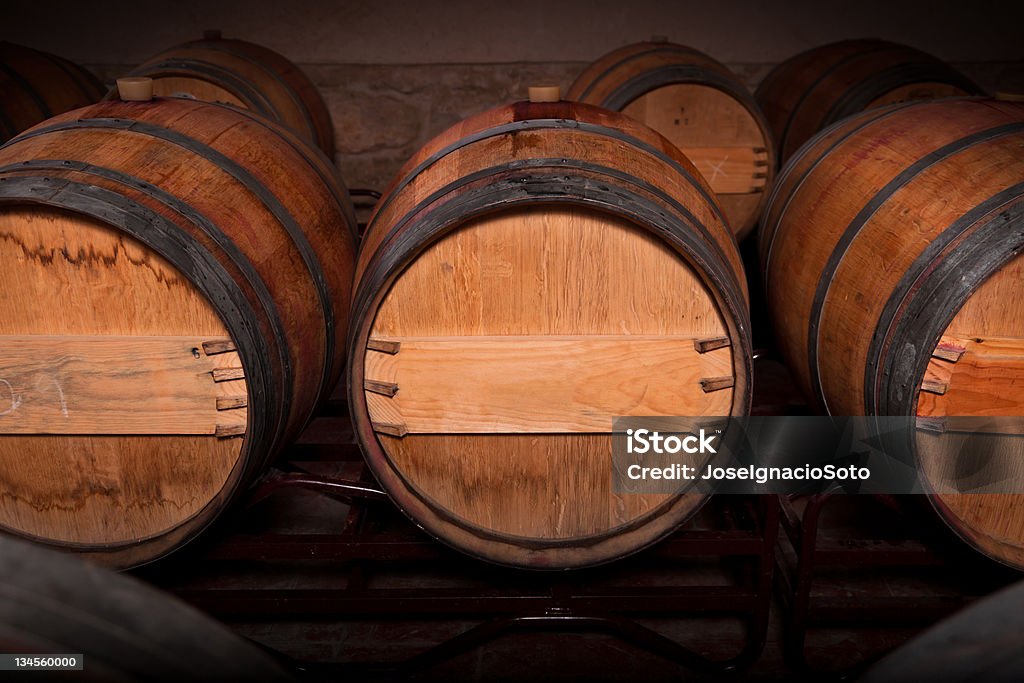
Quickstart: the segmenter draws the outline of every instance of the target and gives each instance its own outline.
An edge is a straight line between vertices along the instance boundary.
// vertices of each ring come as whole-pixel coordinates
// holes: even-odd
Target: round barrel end
[[[530,86],[528,89],[528,98],[530,102],[534,103],[557,102],[561,100],[560,86],[555,85],[553,86]]]
[[[117,79],[116,83],[119,97],[122,101],[149,101],[153,99],[154,92],[153,79],[149,77],[125,77]]]

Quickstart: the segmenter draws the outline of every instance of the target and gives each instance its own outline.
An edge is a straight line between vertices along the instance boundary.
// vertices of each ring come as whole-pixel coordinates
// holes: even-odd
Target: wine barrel
[[[681,149],[707,179],[721,204],[735,234],[740,240],[751,231],[760,217],[776,166],[774,147],[770,129],[752,95],[738,77],[725,66],[704,53],[681,45],[655,41],[626,46],[603,56],[592,64],[577,78],[568,91],[567,98],[626,113],[660,133]]]
[[[1024,679],[1024,646],[1019,635],[1024,625],[1024,582],[1019,582],[978,600],[936,624],[887,655],[856,679],[862,683],[915,683],[924,680],[946,683],[969,683],[980,680],[1007,683]]]
[[[56,654],[75,655],[77,669],[64,674],[46,673],[45,680],[73,680],[92,683],[128,683],[141,681],[178,683],[182,681],[295,682],[296,674],[287,670],[274,657],[199,611],[137,579],[97,567],[79,559],[10,538],[0,538],[0,652],[49,657]],[[24,679],[7,670],[4,680],[39,680],[39,671],[23,672]]]
[[[879,40],[848,40],[821,46],[801,53],[777,65],[764,79],[754,94],[772,130],[780,163],[787,161],[798,148],[818,131],[847,116],[883,105],[913,100],[923,100],[954,96],[984,94],[979,87],[951,66],[926,53],[907,46]]]
[[[357,434],[370,468],[400,508],[434,536],[471,555],[511,566],[538,568],[578,567],[608,561],[648,545],[677,527],[703,500],[699,495],[616,494],[612,489],[611,430],[613,415],[741,415],[749,412],[751,359],[746,286],[737,247],[705,181],[669,141],[625,116],[585,104],[555,101],[516,103],[462,121],[427,144],[406,165],[378,205],[360,249],[349,345],[349,400]]]
[[[160,96],[183,95],[206,101],[227,103],[250,110],[290,127],[308,141],[316,145],[333,160],[335,151],[334,132],[329,112],[322,97],[313,83],[296,65],[283,56],[263,46],[240,40],[223,38],[219,31],[206,31],[202,40],[188,42],[161,52],[134,69],[129,76],[154,78],[155,94]]]
[[[87,70],[61,57],[0,40],[0,144],[36,124],[55,115],[100,101],[106,91],[97,78]]]
[[[0,437],[0,530],[85,553],[108,566],[125,567],[159,558],[198,534],[306,422],[319,396],[333,387],[342,371],[355,246],[345,223],[353,221],[346,193],[334,186],[318,155],[294,134],[266,119],[228,106],[177,98],[133,102],[107,101],[46,121],[0,148]]]
[[[767,297],[779,347],[804,390],[832,415],[917,415],[941,429],[947,416],[1024,416],[1024,297],[1020,297],[1024,258],[1024,104],[973,98],[955,98],[938,101],[898,104],[853,116],[826,130],[802,148],[781,173],[759,234]],[[943,492],[930,498],[946,519],[975,546],[1003,562],[1024,568],[1024,495],[975,495]],[[940,475],[941,464],[955,465],[948,448],[923,431],[916,438],[919,464],[928,482]],[[1022,456],[1020,436],[1001,445]]]

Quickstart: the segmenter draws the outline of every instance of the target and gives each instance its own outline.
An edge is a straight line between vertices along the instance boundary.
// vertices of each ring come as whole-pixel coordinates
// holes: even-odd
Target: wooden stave
[[[0,91],[5,96],[0,104],[0,145],[19,133],[52,116],[97,102],[101,99],[106,90],[97,78],[84,68],[58,56],[7,42],[0,42],[0,73],[3,77],[3,86]],[[21,113],[5,110],[12,106],[17,106]]]
[[[649,42],[626,46],[608,53],[591,64],[570,86],[566,98],[621,111],[632,100],[657,88],[675,84],[698,84],[715,88],[725,93],[741,104],[755,121],[762,132],[763,143],[768,158],[766,185],[756,209],[735,224],[733,229],[738,240],[745,238],[754,228],[767,202],[767,189],[771,187],[776,168],[776,153],[774,137],[758,103],[750,92],[727,67],[711,57],[690,47],[666,42]],[[652,78],[648,83],[627,88],[632,83]]]
[[[636,520],[617,533],[565,541],[513,538],[487,529],[467,527],[441,507],[422,497],[394,466],[369,420],[364,390],[363,358],[377,309],[399,273],[416,255],[448,231],[470,219],[458,206],[449,225],[436,224],[432,235],[411,240],[390,222],[400,216],[422,220],[443,202],[433,197],[415,207],[403,206],[395,197],[404,193],[421,197],[422,188],[409,189],[409,181],[460,149],[456,141],[490,129],[505,130],[506,122],[558,121],[572,130],[581,121],[599,121],[607,125],[618,125],[627,137],[635,133],[643,142],[657,143],[669,162],[688,168],[690,182],[712,204],[704,179],[674,147],[646,128],[624,117],[587,105],[563,102],[554,104],[520,103],[486,112],[454,126],[430,142],[408,162],[379,203],[361,246],[349,344],[348,389],[354,424],[367,464],[401,510],[413,521],[440,540],[478,558],[499,564],[532,569],[576,568],[610,561],[654,544],[696,511],[681,495],[658,510],[654,519]],[[749,326],[745,322],[746,283],[735,276],[743,266],[718,252],[719,261],[708,259],[723,271],[717,285],[732,292],[726,304],[736,318],[727,318],[736,351],[732,354],[737,385],[733,401],[733,415],[748,414],[750,402],[750,351]],[[723,221],[715,235],[718,241],[702,237],[692,249],[710,254],[728,244],[735,252],[735,243]],[[511,169],[492,169],[472,183],[478,188],[499,181],[502,175],[514,184],[524,183],[522,166]],[[675,246],[684,257],[694,257],[681,246]],[[440,206],[451,214],[449,206]]]
[[[313,162],[314,156],[301,154],[282,127],[226,106],[173,98],[146,103],[107,102],[39,125],[2,148],[0,161],[15,162],[1,174],[5,201],[27,202],[9,189],[20,183],[69,183],[118,197],[163,221],[184,236],[237,290],[235,297],[247,311],[230,316],[218,307],[235,334],[254,340],[239,349],[250,385],[249,417],[244,450],[224,487],[197,515],[156,536],[113,547],[69,546],[99,562],[122,568],[150,562],[175,550],[201,532],[243,488],[261,473],[286,440],[295,437],[311,416],[317,400],[331,390],[341,371],[354,246],[350,231],[336,232],[333,227],[346,221],[351,207],[329,205],[339,197]],[[134,119],[165,124],[172,133],[187,133],[180,120],[192,114],[205,122],[210,148],[194,138],[199,150],[183,151],[172,142],[165,147],[178,150],[182,160],[201,158],[205,150],[212,153],[231,152],[215,142],[217,125],[228,127],[248,120],[247,135],[263,138],[266,150],[282,163],[289,163],[305,185],[300,204],[287,200],[281,205],[286,215],[303,217],[306,236],[332,261],[325,277],[330,280],[331,314],[339,325],[333,350],[324,341],[327,317],[321,312],[321,326],[310,331],[295,314],[281,313],[265,282],[277,275],[274,268],[254,265],[230,237],[219,229],[222,223],[208,217],[221,202],[223,185],[199,183],[208,193],[202,211],[196,211],[188,201],[179,200],[188,211],[168,204],[164,194],[174,194],[133,176],[118,177],[117,169],[108,172],[87,162],[98,161],[100,146],[89,144],[80,150],[83,161],[53,162],[52,150],[71,151],[67,137],[97,135],[89,126],[94,121],[117,121],[125,127]],[[258,185],[274,179],[273,169],[249,158],[239,164]],[[292,369],[303,355],[314,358],[314,367],[297,377]],[[319,200],[319,209],[334,219],[310,217],[309,196]],[[235,193],[250,192],[226,170],[219,181],[235,184]],[[281,224],[277,225],[279,245],[293,239]],[[296,274],[312,291],[314,276],[306,272]],[[191,273],[190,263],[171,260],[182,273]],[[266,197],[251,196],[250,201],[280,200],[265,188]],[[38,153],[42,161],[33,163],[23,157]],[[279,289],[294,286],[281,275]],[[116,150],[108,161],[116,168],[119,158]],[[157,148],[167,141],[146,139]],[[264,229],[275,224],[264,216]],[[159,244],[147,245],[161,254]],[[226,250],[225,241],[236,251]]]
[[[159,53],[131,71],[130,76],[147,76],[158,79],[162,76],[192,77],[207,81],[227,90],[241,101],[246,108],[284,124],[297,132],[304,139],[314,144],[332,160],[335,153],[334,131],[329,112],[321,95],[310,79],[293,63],[278,53],[263,46],[240,40],[212,37],[181,44]],[[244,71],[253,68],[264,76],[256,80],[245,76]]]
[[[870,107],[887,93],[912,83],[931,83],[944,84],[960,90],[959,95],[983,95],[984,91],[949,65],[923,52],[907,46],[880,40],[848,40],[817,47],[799,54],[777,65],[765,78],[755,92],[755,97],[764,112],[774,136],[780,164],[784,163],[816,132],[847,116]],[[827,90],[845,84],[846,88],[832,94]],[[844,102],[843,97],[860,90],[859,95]]]
[[[769,292],[770,308],[783,354],[805,392],[829,413],[853,415],[916,415],[929,356],[960,311],[984,284],[1018,259],[1022,246],[1013,228],[1024,222],[1024,183],[1017,182],[1024,142],[1024,106],[977,97],[896,105],[855,115],[821,132],[785,167],[766,215],[762,261],[770,291],[781,289],[785,258],[773,249],[781,231],[787,230],[785,213],[810,174],[832,174],[843,158],[866,152],[854,145],[858,139],[902,139],[894,125],[915,115],[936,116],[930,128],[942,137],[932,148],[922,148],[916,164],[903,150],[884,151],[898,161],[895,171],[911,172],[898,193],[940,187],[943,170],[959,179],[958,166],[973,161],[976,168],[963,196],[946,192],[941,217],[934,220],[934,234],[917,248],[892,261],[887,272],[872,271],[859,279],[862,284],[875,275],[879,290],[873,293],[844,284],[837,270],[836,289],[823,303],[822,329],[834,328],[852,314],[845,302],[858,299],[868,302],[867,332],[843,345],[819,336],[822,356],[844,359],[824,366],[819,381],[812,372],[810,355],[800,344],[808,325],[807,311],[795,311]],[[997,561],[1019,569],[1024,567],[1022,543],[996,538],[987,528],[969,523],[938,493],[928,496],[934,510],[968,545]],[[897,224],[900,196],[894,193],[860,228],[843,253],[846,260],[872,250],[872,233]],[[823,240],[834,247],[845,221],[824,220],[817,224],[831,230]],[[899,178],[897,172],[871,186],[879,193],[864,192],[857,195],[867,203]],[[813,193],[827,205],[838,201],[817,187],[807,187],[803,202]],[[903,357],[899,351],[908,347],[925,351],[913,357]],[[789,228],[807,223],[807,216],[789,218]],[[809,270],[816,273],[825,263],[819,255]],[[980,174],[988,167],[993,171],[989,176]],[[965,500],[980,494],[961,494]],[[918,121],[912,128],[928,128]]]

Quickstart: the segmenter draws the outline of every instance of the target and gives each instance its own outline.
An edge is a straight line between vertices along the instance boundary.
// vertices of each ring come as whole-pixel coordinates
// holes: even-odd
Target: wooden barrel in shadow
[[[879,40],[848,40],[821,46],[799,54],[779,64],[767,75],[756,90],[755,96],[774,134],[779,161],[785,163],[798,148],[818,131],[846,117],[865,110],[904,101],[982,94],[982,90],[969,79],[952,67],[931,55],[907,46]]]
[[[0,652],[42,657],[51,666],[65,666],[66,671],[24,671],[19,674],[5,670],[5,680],[69,680],[94,682],[169,681],[290,681],[296,678],[274,658],[200,612],[137,580],[15,539],[0,537]]]
[[[102,98],[106,90],[97,78],[86,69],[58,56],[0,40],[0,144],[47,118],[97,102]]]
[[[154,78],[155,94],[159,96],[185,95],[206,101],[227,103],[250,110],[290,127],[305,139],[318,147],[332,160],[335,152],[334,132],[329,112],[321,95],[313,83],[296,65],[280,54],[263,46],[240,40],[223,38],[219,31],[207,31],[201,40],[192,41],[164,50],[137,67],[128,75]]]
[[[108,101],[44,122],[4,146],[0,156],[0,530],[84,553],[107,565],[126,567],[161,557],[196,535],[263,469],[282,444],[305,425],[319,397],[333,387],[342,370],[354,252],[351,205],[311,148],[289,131],[261,117],[222,105],[171,98],[136,102]]]
[[[709,56],[691,48],[665,42],[650,42],[626,46],[601,57],[586,69],[570,87],[567,98],[623,112],[656,130],[677,146],[695,165],[711,185],[737,238],[741,239],[751,232],[760,217],[775,170],[776,162],[771,131],[751,93],[733,72]]]
[[[930,102],[898,104],[853,116],[819,134],[792,159],[781,174],[759,235],[767,296],[780,349],[805,392],[830,414],[920,416],[916,445],[920,467],[937,509],[963,537],[982,551],[1012,566],[1024,567],[1024,495],[1019,472],[999,493],[971,494],[947,486],[957,466],[961,475],[984,463],[981,450],[972,456],[954,434],[960,417],[1004,417],[998,442],[985,445],[986,458],[1024,457],[1024,351],[1024,153],[1024,104],[977,98],[956,98]]]
[[[567,568],[606,562],[643,548],[675,529],[704,499],[698,494],[617,493],[612,486],[612,420],[614,416],[725,416],[749,413],[751,357],[746,287],[738,251],[708,184],[669,141],[624,115],[577,102],[518,102],[466,119],[430,142],[409,161],[379,204],[361,247],[350,340],[349,399],[357,433],[370,467],[398,505],[433,535],[469,554],[502,564],[534,568]]]

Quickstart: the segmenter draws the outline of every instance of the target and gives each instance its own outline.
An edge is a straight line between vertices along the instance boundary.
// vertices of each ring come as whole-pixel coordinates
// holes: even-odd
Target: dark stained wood
[[[265,47],[244,41],[224,38],[213,34],[203,39],[182,44],[168,49],[154,56],[132,71],[131,76],[151,76],[155,82],[155,94],[162,96],[186,94],[201,100],[222,102],[246,108],[271,118],[293,129],[305,139],[319,147],[332,161],[335,150],[334,131],[328,109],[315,85],[296,65],[283,56]]]
[[[308,420],[321,393],[332,389],[342,370],[355,245],[349,225],[351,209],[300,140],[277,124],[225,106],[174,97],[144,102],[107,101],[56,119],[0,149],[0,334],[6,338],[51,339],[88,337],[92,348],[147,349],[148,338],[191,338],[176,361],[153,369],[156,396],[181,382],[201,384],[209,394],[204,407],[216,425],[200,434],[179,434],[154,419],[147,432],[106,428],[121,410],[127,425],[138,409],[138,396],[118,390],[130,379],[103,368],[79,395],[65,397],[68,412],[80,397],[103,407],[103,419],[72,433],[44,436],[52,426],[24,434],[0,421],[0,529],[88,554],[105,564],[122,568],[150,561],[171,551],[201,531]],[[206,294],[215,267],[237,287],[238,298]],[[118,207],[128,207],[140,217],[134,236],[116,219]],[[66,393],[78,385],[60,379],[89,358],[85,356],[42,377],[57,377]],[[17,389],[52,402],[47,382],[35,380]],[[25,183],[43,184],[49,191],[21,192]],[[188,263],[170,259],[181,244]],[[333,345],[327,327],[334,318]]]
[[[106,90],[97,78],[88,70],[60,57],[0,40],[0,145],[21,132],[52,116],[97,102],[102,98]]]
[[[848,40],[821,46],[799,54],[781,63],[768,74],[756,90],[755,96],[773,133],[780,162],[784,163],[816,132],[845,117],[861,111],[893,103],[982,93],[981,89],[950,66],[925,53],[910,47],[878,40]]]
[[[1024,105],[983,99],[953,99],[919,103],[897,110],[866,112],[848,119],[814,142],[783,171],[760,233],[768,301],[780,349],[805,392],[834,415],[915,414],[942,433],[947,431],[947,417],[1021,414],[1024,406],[1024,299],[1020,296],[1024,273],[1019,241],[1024,218]],[[1024,568],[1024,495],[938,494],[931,499],[950,524],[975,546],[1002,562]],[[917,444],[920,463],[927,482],[947,481],[957,447],[955,439],[920,432]],[[1024,440],[1017,434],[1000,436],[994,452],[1024,460]]]

